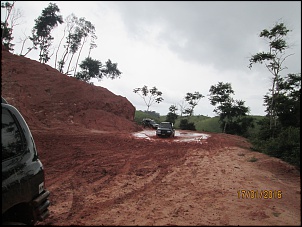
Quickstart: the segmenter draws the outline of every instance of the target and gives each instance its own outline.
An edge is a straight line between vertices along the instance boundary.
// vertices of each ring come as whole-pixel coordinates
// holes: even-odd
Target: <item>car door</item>
[[[2,154],[2,213],[14,205],[22,202],[26,203],[31,201],[36,196],[44,189],[44,175],[42,166],[37,156],[34,143],[29,137],[31,135],[26,126],[27,126],[20,113],[13,107],[9,105],[2,104],[2,125],[1,132]]]

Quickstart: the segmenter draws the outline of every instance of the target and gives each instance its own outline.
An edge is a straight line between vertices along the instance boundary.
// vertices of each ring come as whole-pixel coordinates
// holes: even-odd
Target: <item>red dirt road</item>
[[[46,171],[46,186],[51,192],[51,198],[50,217],[44,222],[38,225],[153,225],[257,225],[301,225],[301,195],[300,172],[293,167],[277,159],[249,150],[250,145],[244,138],[225,134],[213,134],[205,133],[210,137],[188,142],[181,142],[182,133],[174,138],[158,138],[154,136],[150,139],[134,137],[131,133],[97,131],[97,130],[80,132],[70,131],[34,131],[33,133],[40,156]],[[242,198],[243,194],[242,190],[254,191],[255,198],[248,194]],[[268,194],[273,192],[280,194]]]

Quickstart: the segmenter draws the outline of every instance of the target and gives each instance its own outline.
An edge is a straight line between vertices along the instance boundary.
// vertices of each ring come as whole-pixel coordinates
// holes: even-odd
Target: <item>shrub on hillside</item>
[[[195,125],[193,122],[188,122],[188,119],[182,119],[180,122],[180,129],[183,130],[194,130],[194,131],[196,130]]]

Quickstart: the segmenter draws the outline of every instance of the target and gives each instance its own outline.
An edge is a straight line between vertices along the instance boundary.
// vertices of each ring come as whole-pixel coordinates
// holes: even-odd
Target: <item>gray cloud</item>
[[[116,5],[122,16],[122,20],[128,29],[129,33],[134,34],[139,39],[144,37],[145,33],[143,32],[146,27],[157,25],[163,28],[157,38],[160,43],[164,43],[181,58],[187,61],[192,61],[201,64],[214,64],[215,68],[222,70],[243,68],[248,65],[248,58],[253,54],[257,53],[259,46],[265,48],[265,42],[261,43],[261,38],[258,36],[263,29],[271,28],[276,23],[282,21],[289,27],[293,29],[296,46],[301,36],[301,2],[281,1],[212,1],[214,2],[200,1],[150,2],[146,2],[120,2]],[[297,56],[301,56],[301,51],[297,53]],[[295,62],[299,62],[299,58]]]

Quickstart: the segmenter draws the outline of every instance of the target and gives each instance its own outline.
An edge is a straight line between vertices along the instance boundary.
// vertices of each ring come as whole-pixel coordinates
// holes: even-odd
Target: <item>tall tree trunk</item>
[[[86,41],[86,37],[84,37],[83,42],[80,49],[77,59],[74,72],[74,77],[76,75],[76,71],[77,67],[81,52]]]
[[[57,62],[57,58],[59,50],[59,49],[63,40],[65,36],[66,31],[65,30],[64,28],[63,36],[59,43],[56,53],[55,58],[55,69],[56,67]]]
[[[223,132],[224,134],[226,132],[227,122],[225,122]]]
[[[67,70],[65,74],[68,75],[70,66],[74,55],[76,53],[73,53],[69,62]]]

